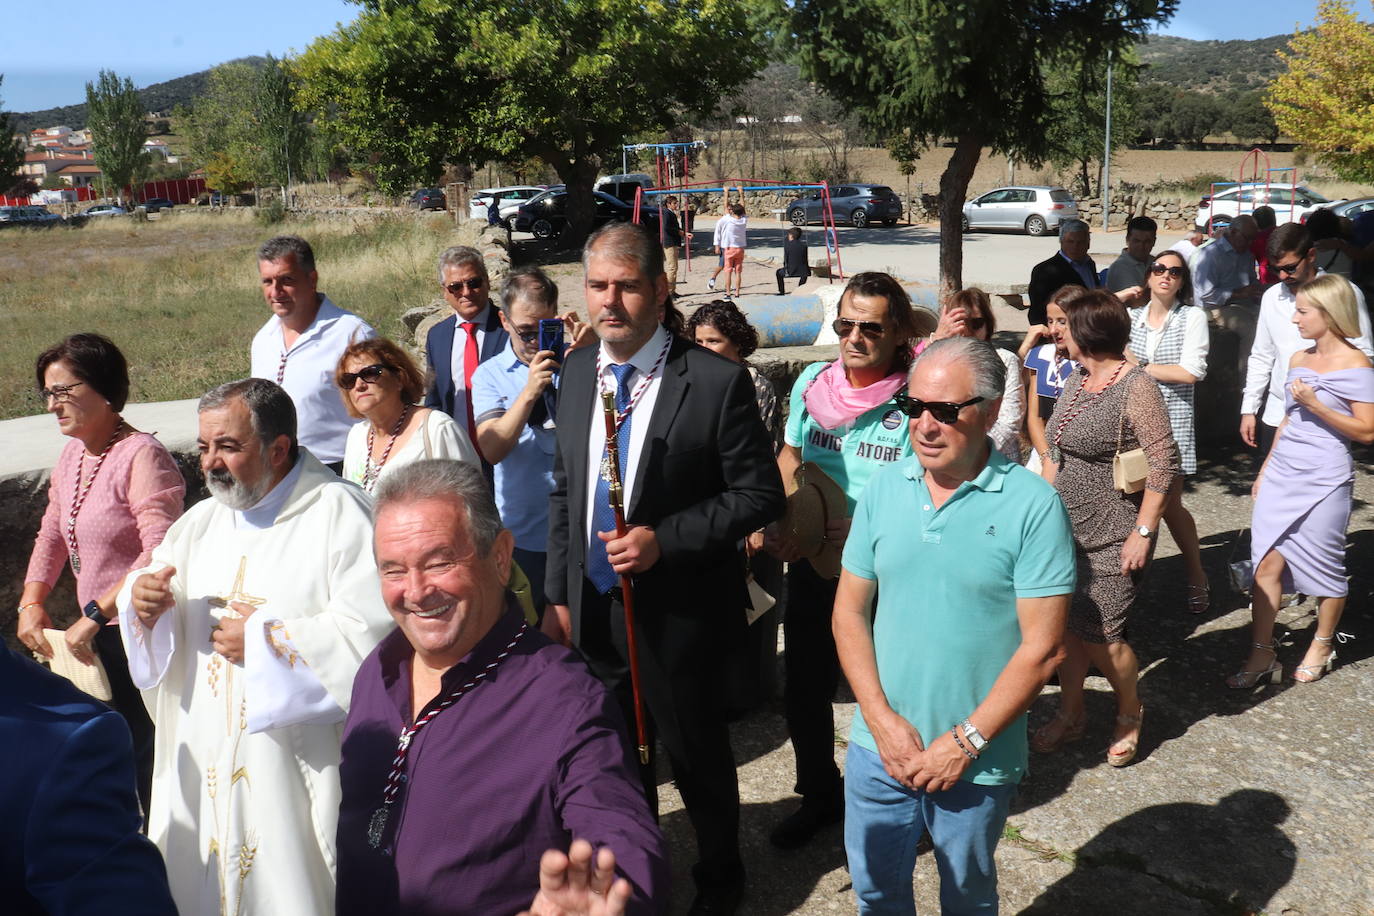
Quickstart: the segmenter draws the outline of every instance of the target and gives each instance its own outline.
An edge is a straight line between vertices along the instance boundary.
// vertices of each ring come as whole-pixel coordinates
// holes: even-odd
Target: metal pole
[[[1111,145],[1111,102],[1112,80],[1112,51],[1109,49],[1106,86],[1106,121],[1104,143],[1104,155],[1102,165],[1101,187],[1100,188],[1103,203],[1102,232],[1108,232],[1110,205],[1110,167]]]

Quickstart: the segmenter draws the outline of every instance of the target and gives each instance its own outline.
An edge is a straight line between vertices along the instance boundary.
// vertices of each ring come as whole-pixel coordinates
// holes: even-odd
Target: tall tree
[[[1280,131],[1313,151],[1343,179],[1361,182],[1374,181],[1374,27],[1359,21],[1346,0],[1324,0],[1319,6],[1317,28],[1295,33],[1286,52],[1278,52],[1288,68],[1270,84],[1266,102]]]
[[[1046,128],[1052,119],[1051,95],[1044,82],[1051,67],[1104,57],[1108,48],[1120,52],[1138,41],[1151,26],[1171,19],[1178,0],[923,0],[917,3],[894,3],[889,0],[794,0],[784,12],[805,71],[846,104],[863,110],[884,133],[909,127],[922,143],[933,144],[946,137],[954,146],[940,182],[940,285],[946,295],[962,286],[962,208],[970,179],[985,146],[1028,163],[1042,162],[1050,150]]]
[[[761,63],[763,48],[745,4],[703,0],[642,3],[637,0],[431,0],[423,3],[356,0],[363,9],[357,20],[314,42],[296,63],[306,105],[335,115],[339,130],[359,155],[368,157],[384,190],[398,194],[413,182],[433,182],[446,160],[480,162],[537,157],[551,166],[569,190],[565,244],[577,243],[590,231],[593,214],[592,186],[603,161],[617,161],[624,138],[665,131],[684,113],[708,114],[723,94],[750,77]]]
[[[114,72],[102,69],[96,82],[86,84],[86,96],[88,113],[87,124],[92,133],[92,149],[95,161],[108,181],[115,186],[117,198],[123,200],[123,187],[133,185],[141,179],[148,162],[142,146],[146,136],[143,107],[131,79],[121,78]]]
[[[254,101],[255,116],[253,120],[263,176],[270,183],[289,187],[293,179],[299,179],[310,148],[311,139],[309,125],[304,113],[296,109],[296,83],[285,64],[269,55],[266,66],[259,72]]]
[[[8,112],[4,111],[0,98],[0,194],[7,194],[20,180],[19,172],[24,162],[24,145],[16,136],[15,123]],[[3,85],[3,74],[0,74],[0,85]]]
[[[1075,182],[1081,197],[1094,197],[1093,176],[1100,174],[1104,151],[1107,60],[1100,58],[1080,61],[1078,66],[1060,66],[1052,68],[1046,76],[1046,86],[1051,95],[1051,117],[1046,130],[1050,161],[1059,169],[1072,168],[1076,173]],[[1139,67],[1132,53],[1128,52],[1114,58],[1112,65],[1112,126],[1111,147],[1115,153],[1132,140],[1137,131],[1137,111]]]

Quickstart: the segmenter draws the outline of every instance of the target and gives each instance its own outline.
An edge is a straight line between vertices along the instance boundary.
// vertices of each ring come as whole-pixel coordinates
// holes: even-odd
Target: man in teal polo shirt
[[[914,457],[876,473],[859,500],[843,556],[833,620],[838,656],[860,707],[852,729],[845,772],[845,844],[860,913],[913,913],[912,877],[918,841],[927,830],[936,849],[943,913],[996,912],[997,888],[994,854],[1016,786],[1027,770],[1026,711],[1063,657],[1063,630],[1075,580],[1074,546],[1069,519],[1053,487],[993,449],[987,435],[996,419],[1006,370],[989,343],[951,337],[931,345],[916,361],[899,405],[907,416]],[[869,612],[875,592],[879,598],[875,620]]]

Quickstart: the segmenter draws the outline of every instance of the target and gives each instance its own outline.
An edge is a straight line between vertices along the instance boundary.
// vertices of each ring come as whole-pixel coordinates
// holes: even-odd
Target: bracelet
[[[42,607],[44,606],[43,602],[30,602],[28,603],[20,604],[18,609],[21,613],[25,610],[31,607]]]
[[[977,756],[968,749],[957,733],[956,728],[951,727],[950,733],[961,751],[967,756],[970,761],[977,761]]]

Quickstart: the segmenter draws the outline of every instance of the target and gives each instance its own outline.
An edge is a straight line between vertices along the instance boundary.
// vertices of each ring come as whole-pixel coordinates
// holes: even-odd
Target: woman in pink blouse
[[[71,564],[82,616],[66,630],[65,640],[75,658],[89,665],[99,655],[110,680],[113,706],[129,723],[137,759],[140,799],[147,810],[152,758],[152,725],[138,691],[131,682],[118,630],[115,597],[128,571],[148,564],[153,550],[182,511],[186,485],[168,450],[152,435],[134,430],[120,415],[130,389],[125,358],[113,343],[97,334],[75,334],[41,354],[36,363],[36,380],[46,408],[55,415],[61,432],[72,439],[63,450],[50,478],[49,499],[30,561],[21,600],[18,639],[37,654],[51,659],[53,652],[42,630],[54,626],[45,604],[65,564]]]

